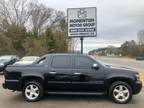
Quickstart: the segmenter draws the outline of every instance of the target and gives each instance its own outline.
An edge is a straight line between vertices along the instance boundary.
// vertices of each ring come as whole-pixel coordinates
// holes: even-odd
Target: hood
[[[17,62],[13,65],[29,65],[33,63],[33,61],[20,61],[18,62]]]
[[[125,70],[132,71],[136,71],[136,70],[130,67],[127,67],[119,65],[107,64],[104,65],[108,68],[121,70]]]

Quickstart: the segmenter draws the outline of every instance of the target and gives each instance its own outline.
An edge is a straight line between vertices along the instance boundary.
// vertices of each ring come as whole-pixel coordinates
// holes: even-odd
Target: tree
[[[65,33],[61,32],[60,33],[59,31],[55,32],[56,39],[55,37],[56,41],[56,51],[59,53],[64,53],[68,51],[68,43],[67,39],[64,34]]]
[[[23,52],[24,50],[24,46],[23,48],[22,44],[27,35],[26,28],[24,27],[18,27],[15,25],[11,25],[11,27],[10,25],[8,29],[5,33],[5,35],[10,38],[11,38],[13,46],[18,52],[25,53]]]
[[[45,33],[46,41],[46,45],[47,43],[49,53],[53,53],[56,52],[56,43],[55,39],[56,41],[54,34],[50,28],[47,28]]]
[[[138,48],[135,41],[133,40],[129,41],[127,41],[122,44],[120,50],[121,48],[121,54],[124,56],[138,56],[139,54]]]
[[[24,45],[26,55],[38,55],[36,56],[42,55],[48,53],[47,44],[46,46],[46,41],[45,37],[40,36],[40,37],[37,38],[34,34],[33,32],[29,32],[28,34],[27,32],[27,37],[25,39],[23,43],[23,47]]]
[[[68,48],[67,49],[68,45],[66,21],[64,13],[48,7],[43,4],[38,4],[37,0],[35,2],[31,0],[1,0],[0,3],[0,54],[17,54],[21,56],[28,55],[41,55],[46,53],[59,52],[67,52]]]
[[[140,30],[137,35],[138,45],[139,55],[144,56],[144,30]]]
[[[46,29],[43,27],[47,27],[47,26],[50,22],[50,20],[52,16],[54,10],[50,8],[45,7],[43,4],[37,5],[39,4],[33,3],[32,2],[29,9],[31,16],[30,20],[32,25],[32,29],[34,33],[39,34],[44,30],[42,29]]]
[[[0,55],[9,53],[14,54],[16,54],[15,49],[14,51],[13,45],[11,39],[12,38],[9,38],[3,35],[0,35],[0,39],[1,37],[0,42]]]
[[[7,26],[11,25],[15,24],[13,25],[20,26],[24,26],[26,24],[27,20],[28,19],[30,15],[28,10],[29,4],[28,0],[11,0],[5,1],[7,0],[1,0],[0,3],[0,17],[2,20],[1,24],[2,23],[5,29],[6,27],[7,29]]]
[[[138,44],[140,45],[144,45],[144,30],[140,30],[137,35]]]

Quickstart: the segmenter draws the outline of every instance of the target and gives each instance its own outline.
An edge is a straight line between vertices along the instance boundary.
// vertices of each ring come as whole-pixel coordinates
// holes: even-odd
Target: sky
[[[85,38],[84,41],[84,51],[85,53],[93,49],[95,49],[108,46],[109,45],[113,45],[117,47],[119,47],[123,42],[131,40],[137,40],[137,32],[140,30],[144,29],[144,0],[39,0],[39,2],[51,8],[62,11],[66,13],[67,8],[71,8],[90,7],[97,7],[97,37],[93,38]],[[80,43],[78,38],[76,50],[80,50]]]

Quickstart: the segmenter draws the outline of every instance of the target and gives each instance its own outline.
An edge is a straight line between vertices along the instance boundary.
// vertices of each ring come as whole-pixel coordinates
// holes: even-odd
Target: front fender
[[[107,77],[104,82],[104,83],[108,89],[109,87],[113,82],[118,81],[122,81],[126,82],[132,86],[133,86],[135,79],[134,77],[129,75],[130,76],[126,75],[121,75],[123,74],[119,75],[111,75],[107,76]]]

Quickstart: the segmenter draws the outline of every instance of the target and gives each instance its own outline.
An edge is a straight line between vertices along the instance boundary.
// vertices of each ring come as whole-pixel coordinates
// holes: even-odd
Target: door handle
[[[53,74],[53,75],[58,73],[54,71],[50,71],[52,72],[49,72],[49,74]]]
[[[75,72],[74,75],[81,75],[81,73],[77,72]]]

